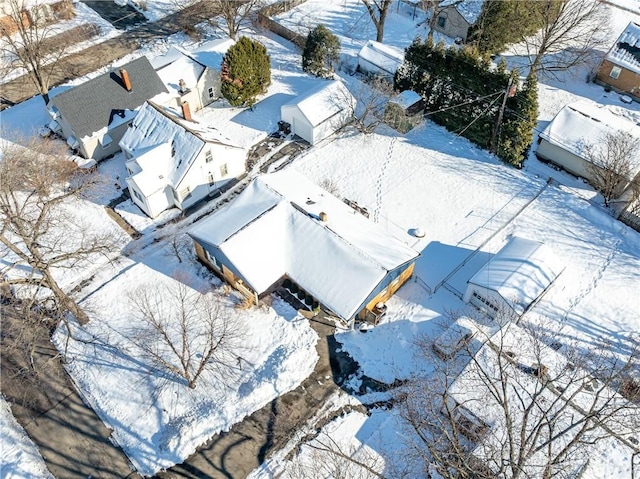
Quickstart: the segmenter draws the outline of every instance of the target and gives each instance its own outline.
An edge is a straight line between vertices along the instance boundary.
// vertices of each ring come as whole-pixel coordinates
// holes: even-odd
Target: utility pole
[[[493,130],[490,143],[490,151],[497,154],[497,142],[499,130],[500,130],[504,112],[506,105],[507,98],[511,96],[512,77],[509,77],[509,80],[506,89],[504,93],[503,100],[499,111],[496,123]]]

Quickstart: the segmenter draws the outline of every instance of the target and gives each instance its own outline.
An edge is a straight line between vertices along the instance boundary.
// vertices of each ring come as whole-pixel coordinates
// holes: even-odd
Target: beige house
[[[640,101],[640,26],[632,21],[622,33],[615,43],[608,52],[602,62],[597,71],[595,81],[599,84],[610,87],[617,92],[631,96],[635,101]]]
[[[219,193],[226,184],[234,180],[245,172],[246,150],[235,145],[215,128],[198,123],[191,115],[189,103],[183,102],[180,112],[148,102],[143,105],[122,139],[120,145],[127,159],[126,166],[128,174],[126,181],[133,202],[150,217],[154,218],[164,211],[171,208],[185,209],[205,198]]]
[[[434,13],[437,17],[434,29],[439,32],[452,38],[459,38],[464,42],[467,40],[469,28],[477,22],[481,12],[484,0],[464,0],[460,2],[459,0],[443,0],[439,5],[438,9]]]
[[[147,100],[167,90],[146,57],[143,56],[118,68],[114,68],[100,76],[53,96],[46,107],[51,120],[48,126],[52,132],[65,138],[69,146],[85,158],[103,159],[120,151],[119,143],[136,114],[136,110]]]
[[[220,74],[222,61],[225,53],[235,42],[230,39],[221,39],[208,42],[193,51],[186,51],[178,47],[172,46],[166,53],[150,61],[169,92],[156,98],[155,102],[160,103],[169,107],[179,109],[182,102],[187,101],[194,113],[221,97],[221,83]]]

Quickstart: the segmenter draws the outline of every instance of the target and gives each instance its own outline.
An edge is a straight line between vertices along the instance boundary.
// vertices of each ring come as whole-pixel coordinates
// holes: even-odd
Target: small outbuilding
[[[356,101],[342,81],[332,80],[322,83],[289,102],[281,106],[281,117],[282,121],[289,124],[292,132],[313,145],[326,138],[345,125],[351,118],[355,109]]]
[[[396,130],[402,133],[406,133],[421,123],[423,119],[424,101],[420,95],[416,92],[411,90],[406,90],[397,95],[393,98],[389,100],[385,110],[385,120],[387,124]]]
[[[612,46],[602,61],[597,71],[595,80],[598,84],[606,86],[620,93],[630,96],[637,101],[640,101],[640,25],[631,21]]]
[[[469,303],[486,312],[489,316],[494,317],[505,314],[520,316],[534,305],[551,286],[565,268],[546,245],[540,242],[518,237],[514,237],[468,281],[468,285],[463,298],[465,302]]]
[[[404,52],[401,48],[394,47],[375,41],[369,40],[358,53],[358,67],[361,72],[384,77],[391,81],[397,70],[404,62]]]
[[[603,140],[604,135],[625,132],[632,136],[640,139],[640,127],[627,119],[614,113],[608,107],[582,101],[570,104],[562,108],[540,135],[536,154],[541,160],[550,162],[577,176],[593,181],[593,174],[590,160],[585,156],[585,144],[595,144]],[[640,173],[640,156],[635,158],[629,158],[630,162],[629,174],[625,181],[621,183],[615,196],[619,197],[623,195],[633,181]]]

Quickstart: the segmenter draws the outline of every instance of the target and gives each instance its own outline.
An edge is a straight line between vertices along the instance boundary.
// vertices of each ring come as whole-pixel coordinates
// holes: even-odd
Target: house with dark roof
[[[148,102],[143,105],[121,140],[120,145],[128,160],[126,164],[128,175],[126,181],[133,202],[149,216],[153,218],[169,208],[185,209],[204,198],[217,192],[226,184],[244,173],[246,162],[246,150],[234,144],[215,128],[195,122],[191,115],[189,104],[185,101],[182,105],[182,115],[169,108]]]
[[[637,101],[640,101],[640,25],[630,22],[606,55],[598,69],[596,75],[595,82],[601,85],[609,87],[617,92],[628,95]]]
[[[52,97],[47,107],[50,118],[49,128],[55,133],[64,137],[70,147],[84,157],[100,160],[120,151],[119,143],[136,114],[136,110],[147,100],[167,91],[162,81],[147,59],[143,56],[124,65]]]

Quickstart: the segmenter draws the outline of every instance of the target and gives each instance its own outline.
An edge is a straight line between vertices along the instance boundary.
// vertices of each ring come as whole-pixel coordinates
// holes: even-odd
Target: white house
[[[368,312],[374,311],[380,302],[386,301],[412,274],[418,253],[409,246],[410,237],[397,237],[295,171],[285,170],[279,172],[260,176],[253,180],[233,202],[198,223],[188,234],[193,238],[198,257],[220,276],[248,297],[257,300],[286,283],[298,298],[312,304],[319,303],[346,321],[352,320],[356,315],[361,319],[368,319]]]
[[[396,71],[404,63],[404,52],[402,49],[384,44],[376,41],[369,40],[358,53],[358,67],[360,71],[373,75],[377,75],[392,79]]]
[[[186,51],[174,45],[163,55],[154,58],[151,63],[160,78],[167,88],[168,92],[155,98],[154,102],[178,109],[182,101],[187,101],[194,112],[203,108],[221,96],[220,88],[221,84],[220,75],[222,61],[225,53],[235,42],[230,39],[219,39],[205,43],[193,51]]]
[[[120,145],[128,160],[126,164],[128,175],[126,180],[132,200],[151,218],[172,207],[184,209],[209,195],[216,193],[224,184],[236,178],[245,172],[246,151],[225,138],[214,128],[200,125],[192,121],[188,103],[183,104],[183,116],[179,116],[175,112],[152,103],[146,103],[140,110],[134,121],[122,139]]]
[[[542,243],[518,237],[512,237],[509,242],[478,271],[468,280],[468,284],[463,300],[485,311],[489,316],[494,317],[504,313],[520,315],[535,304],[553,283],[564,268],[548,247]]]
[[[539,142],[536,153],[539,158],[553,163],[573,174],[591,181],[592,175],[589,170],[590,161],[585,157],[584,148],[586,144],[597,144],[605,135],[615,133],[619,131],[626,132],[635,137],[640,138],[640,127],[634,123],[621,116],[613,113],[608,107],[586,102],[576,102],[562,108],[540,135]],[[622,195],[629,184],[640,172],[640,154],[631,159],[631,171],[626,183],[622,186],[618,195]]]
[[[342,81],[332,80],[324,82],[281,106],[281,119],[291,125],[291,131],[313,145],[326,138],[343,126],[350,120],[356,105],[356,101]]]
[[[520,466],[523,477],[543,477],[549,458],[561,457],[562,451],[574,441],[574,447],[553,472],[564,472],[557,476],[587,479],[625,479],[638,476],[634,472],[634,460],[640,452],[637,441],[638,419],[637,407],[604,382],[596,380],[589,372],[575,364],[575,357],[569,358],[551,348],[528,330],[510,322],[488,338],[478,341],[479,349],[449,387],[447,404],[459,427],[458,431],[473,443],[471,453],[490,471],[496,471],[510,462],[515,450],[528,450],[532,454]],[[520,436],[520,431],[526,431],[528,435]],[[546,442],[550,436],[554,437],[553,441]]]

